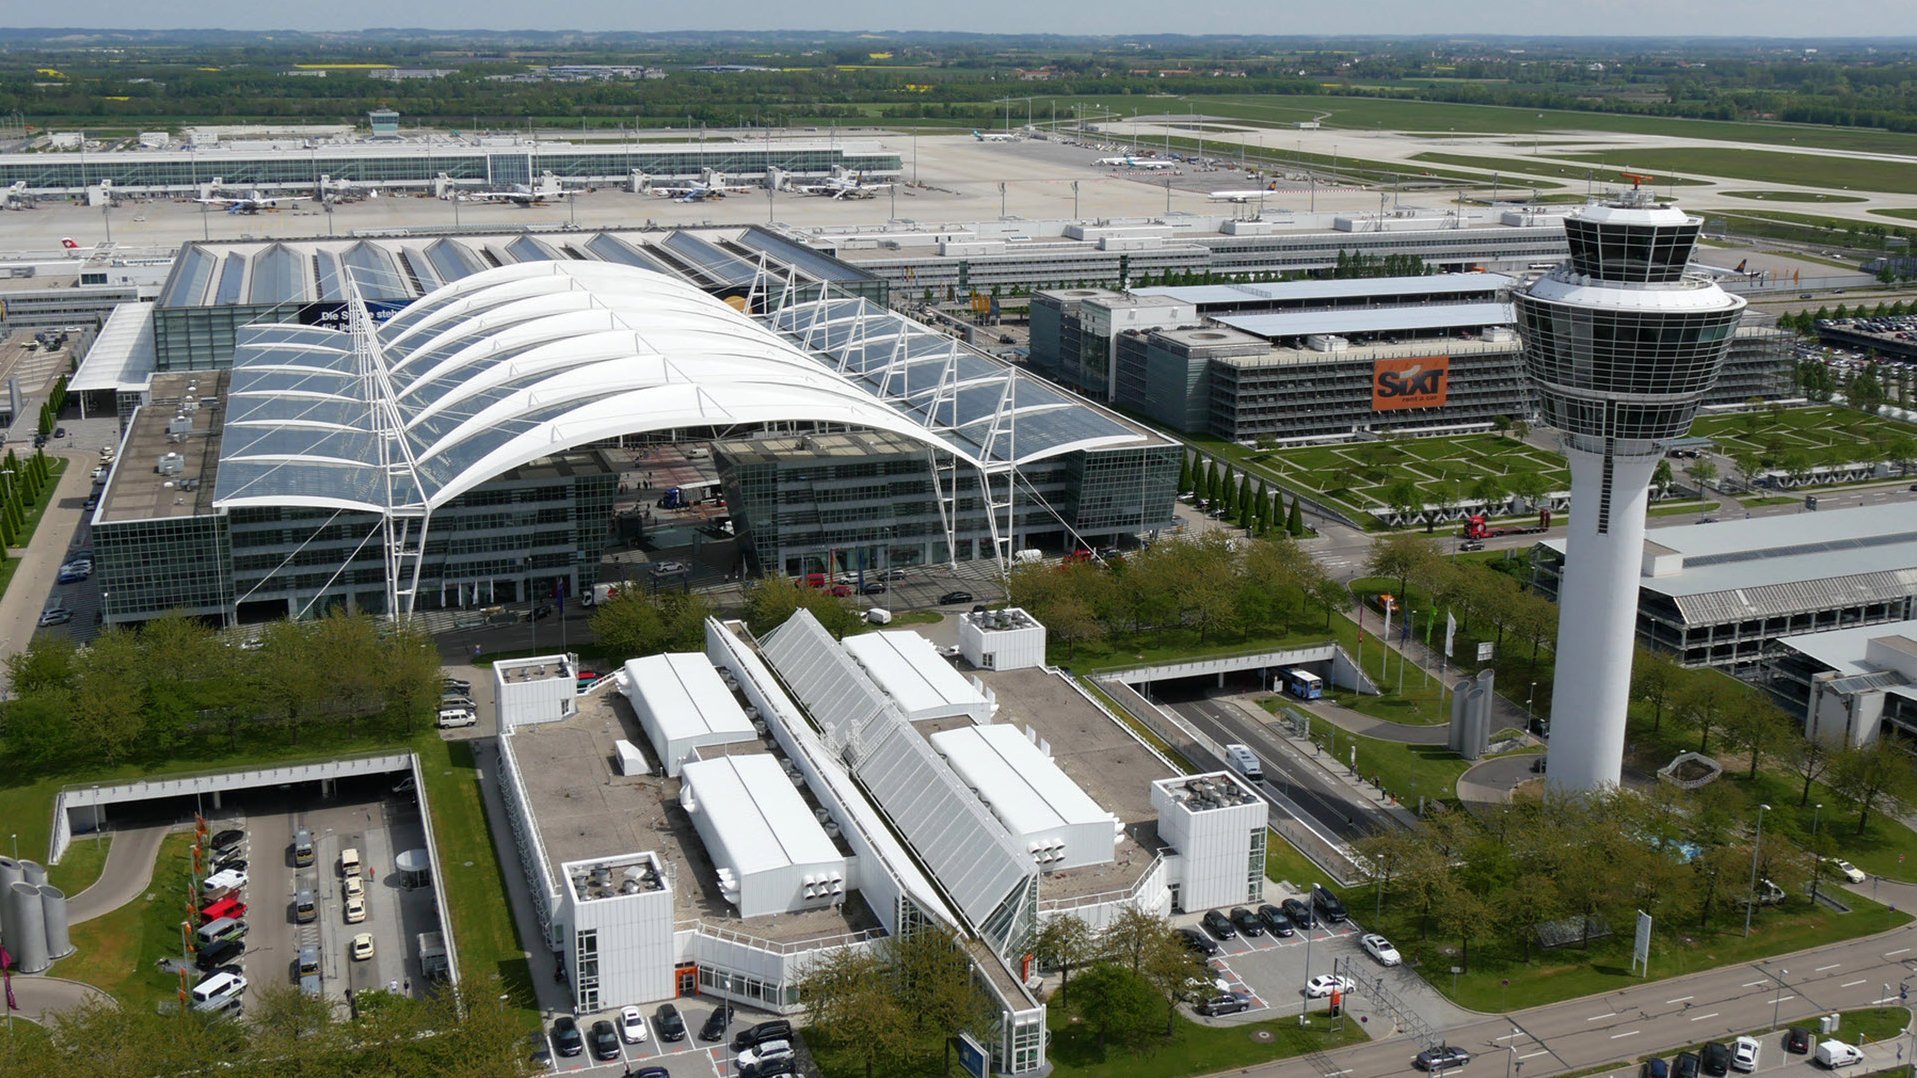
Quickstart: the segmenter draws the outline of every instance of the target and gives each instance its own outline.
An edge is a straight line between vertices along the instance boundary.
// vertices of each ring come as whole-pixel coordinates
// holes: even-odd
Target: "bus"
[[[1297,698],[1307,700],[1320,699],[1323,694],[1323,680],[1318,676],[1306,670],[1300,669],[1285,670],[1284,678],[1286,691]]]

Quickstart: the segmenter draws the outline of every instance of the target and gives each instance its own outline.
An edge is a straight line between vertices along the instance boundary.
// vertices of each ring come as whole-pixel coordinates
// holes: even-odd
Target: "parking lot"
[[[706,1041],[699,1038],[705,1022],[722,1001],[689,996],[672,1002],[685,1024],[685,1038],[675,1042],[663,1041],[659,1035],[658,1017],[660,1005],[650,1004],[639,1007],[647,1031],[642,1043],[628,1043],[621,1037],[617,1059],[595,1060],[591,1047],[590,1031],[596,1022],[605,1021],[619,1027],[619,1008],[577,1017],[578,1026],[587,1046],[578,1056],[560,1057],[551,1048],[552,1021],[548,1021],[544,1033],[544,1058],[559,1073],[586,1073],[601,1069],[610,1073],[636,1072],[645,1067],[662,1067],[675,1078],[734,1078],[739,1072],[731,1042],[734,1035],[752,1025],[779,1016],[738,1007],[717,1041]]]
[[[261,799],[243,812],[209,814],[211,830],[244,829],[247,882],[242,899],[248,903],[246,949],[239,962],[247,981],[249,1006],[268,985],[299,984],[298,957],[303,946],[318,948],[322,994],[340,1001],[365,990],[416,992],[424,985],[417,952],[417,934],[439,929],[430,886],[409,888],[394,867],[398,852],[422,847],[425,841],[416,803],[409,787],[393,793],[399,775],[358,781],[356,789],[341,792],[349,801],[314,808],[294,809],[286,798]],[[346,847],[358,848],[365,884],[366,918],[358,924],[345,923],[339,854]],[[312,832],[316,854],[312,866],[295,866],[292,837],[302,826]],[[299,890],[314,891],[318,916],[306,925],[297,923],[294,901]],[[375,951],[369,959],[354,961],[348,953],[352,937],[362,932],[372,935]]]

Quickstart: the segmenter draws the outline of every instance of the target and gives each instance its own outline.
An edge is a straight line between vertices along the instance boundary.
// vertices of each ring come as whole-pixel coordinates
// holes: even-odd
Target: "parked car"
[[[1242,1012],[1248,1009],[1249,1001],[1235,994],[1219,994],[1208,998],[1198,1003],[1194,1009],[1198,1014],[1209,1017],[1214,1017]]]
[[[1342,924],[1348,920],[1348,913],[1344,904],[1335,894],[1322,885],[1314,885],[1311,894],[1311,902],[1315,911],[1320,914],[1325,922],[1332,924]]]
[[[1221,941],[1236,938],[1237,932],[1225,914],[1217,910],[1213,910],[1206,913],[1201,920],[1201,924],[1207,933],[1216,939]]]
[[[41,627],[45,627],[66,624],[71,622],[73,618],[72,610],[62,607],[55,607],[44,611],[37,624]]]
[[[1469,1063],[1471,1056],[1465,1049],[1459,1046],[1441,1044],[1421,1051],[1414,1057],[1413,1064],[1417,1069],[1429,1072],[1454,1069]]]
[[[1317,923],[1316,918],[1311,908],[1302,901],[1294,897],[1284,899],[1281,903],[1281,909],[1297,928],[1306,929],[1316,927]]]
[[[618,1059],[620,1054],[619,1040],[612,1022],[600,1019],[591,1026],[588,1037],[593,1057],[601,1061],[609,1061]]]
[[[664,576],[688,572],[688,567],[686,563],[678,561],[662,561],[651,566],[650,571],[654,576]]]
[[[1699,1056],[1693,1052],[1686,1051],[1678,1054],[1673,1061],[1672,1078],[1696,1078],[1700,1072],[1701,1061]]]
[[[90,569],[85,570],[62,568],[56,576],[56,583],[62,585],[82,582],[90,578]]]
[[[867,581],[860,589],[863,594],[879,594],[887,591],[887,587],[885,583],[878,581]]]
[[[1861,1062],[1864,1058],[1861,1049],[1840,1040],[1830,1039],[1819,1044],[1816,1049],[1814,1059],[1818,1064],[1833,1070]]]
[[[727,1027],[731,1022],[733,1015],[729,1004],[722,1003],[707,1016],[697,1036],[700,1041],[714,1043],[722,1041]]]
[[[855,589],[853,585],[847,584],[836,584],[828,589],[828,593],[835,597],[849,597],[855,594]]]
[[[1748,1073],[1757,1069],[1762,1045],[1755,1039],[1749,1036],[1738,1036],[1733,1042],[1731,1048],[1731,1066],[1740,1071]]]
[[[942,594],[939,599],[940,604],[951,604],[968,603],[973,601],[973,594],[967,591],[959,590]]]
[[[735,1052],[754,1047],[759,1044],[775,1040],[790,1040],[792,1032],[790,1022],[783,1019],[775,1019],[758,1023],[743,1030],[734,1036],[730,1046]]]
[[[1868,881],[1868,875],[1847,861],[1839,858],[1824,858],[1824,863],[1850,883],[1857,885]]]
[[[1387,938],[1375,933],[1367,933],[1361,939],[1361,946],[1366,953],[1386,967],[1401,965],[1402,959],[1400,954]]]
[[[1783,1043],[1783,1047],[1786,1052],[1794,1054],[1808,1054],[1811,1048],[1812,1036],[1808,1029],[1800,1027],[1792,1027],[1787,1031]]]
[[[658,1006],[654,1016],[654,1024],[662,1041],[673,1042],[684,1040],[686,1036],[685,1024],[676,1007],[669,1002]]]
[[[1729,1046],[1719,1040],[1705,1043],[1701,1055],[1702,1072],[1715,1078],[1721,1078],[1728,1073],[1731,1059],[1731,1052]]]
[[[57,439],[67,437],[67,432],[64,427],[56,427],[53,433],[53,437]]]
[[[350,949],[351,956],[354,961],[363,961],[371,959],[375,954],[374,938],[371,933],[360,933],[351,938]]]
[[[648,1029],[644,1016],[638,1007],[629,1006],[622,1009],[619,1015],[619,1032],[627,1044],[645,1043],[648,1038]]]
[[[1639,1078],[1669,1078],[1669,1068],[1663,1059],[1654,1056],[1647,1059],[1640,1065]]]
[[[1306,982],[1305,993],[1308,998],[1317,998],[1328,997],[1334,990],[1343,993],[1352,991],[1357,985],[1353,979],[1345,976],[1333,974],[1322,974],[1313,977]]]
[[[1232,924],[1240,934],[1246,937],[1258,937],[1264,935],[1264,925],[1261,919],[1249,909],[1245,907],[1236,907],[1231,911],[1229,918]]]
[[[1296,934],[1290,919],[1279,907],[1264,903],[1257,908],[1257,912],[1271,934],[1282,937],[1290,937]]]
[[[238,829],[227,829],[214,834],[209,843],[209,847],[216,851],[222,851],[239,846],[245,839],[245,831]]]
[[[1208,956],[1214,956],[1221,952],[1217,944],[1205,933],[1193,928],[1180,928],[1178,932],[1189,949],[1201,955]]]
[[[573,1017],[569,1016],[562,1016],[552,1025],[551,1038],[555,1050],[560,1056],[569,1057],[580,1055],[584,1047],[583,1038]]]

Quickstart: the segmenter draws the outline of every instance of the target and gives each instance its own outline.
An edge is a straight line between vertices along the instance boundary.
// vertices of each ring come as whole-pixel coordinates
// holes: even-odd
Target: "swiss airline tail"
[[[80,246],[72,237],[66,237],[61,240],[62,248],[70,250],[76,249]]]

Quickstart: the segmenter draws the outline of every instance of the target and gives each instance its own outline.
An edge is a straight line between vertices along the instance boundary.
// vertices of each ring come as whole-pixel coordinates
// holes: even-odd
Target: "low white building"
[[[577,663],[575,655],[497,661],[494,665],[494,697],[499,713],[500,729],[562,720],[574,714],[577,706]]]
[[[928,740],[1042,869],[1050,871],[1109,862],[1122,825],[1069,778],[1031,739],[1007,723],[936,732]]]
[[[1045,665],[1046,631],[1044,626],[1020,608],[1006,609],[967,613],[960,616],[959,643],[962,656],[975,667],[986,670],[1013,670]]]
[[[553,916],[569,939],[569,965],[575,972],[574,989],[581,997],[594,1001],[633,1001],[669,998],[674,992],[677,948],[674,929],[674,899],[671,882],[654,853],[642,852],[562,864],[559,901]]]
[[[967,681],[925,636],[909,631],[883,631],[848,637],[843,642],[845,649],[912,722],[951,717],[968,717],[976,723],[990,722],[997,705],[992,693],[975,678]]]
[[[690,761],[683,766],[679,802],[691,818],[716,869],[721,894],[747,918],[828,906],[845,901],[848,865],[844,857],[796,790],[794,781],[771,754],[753,753]]]
[[[619,690],[627,697],[667,776],[677,776],[685,762],[700,747],[755,741],[757,736],[751,720],[709,659],[698,653],[671,653],[629,660],[616,676]]]
[[[1175,908],[1186,911],[1262,902],[1266,867],[1267,807],[1264,801],[1231,773],[1219,772],[1163,779],[1152,784],[1150,799],[1159,812],[1159,834],[1177,852],[1167,857],[1168,884],[1176,896]]]

